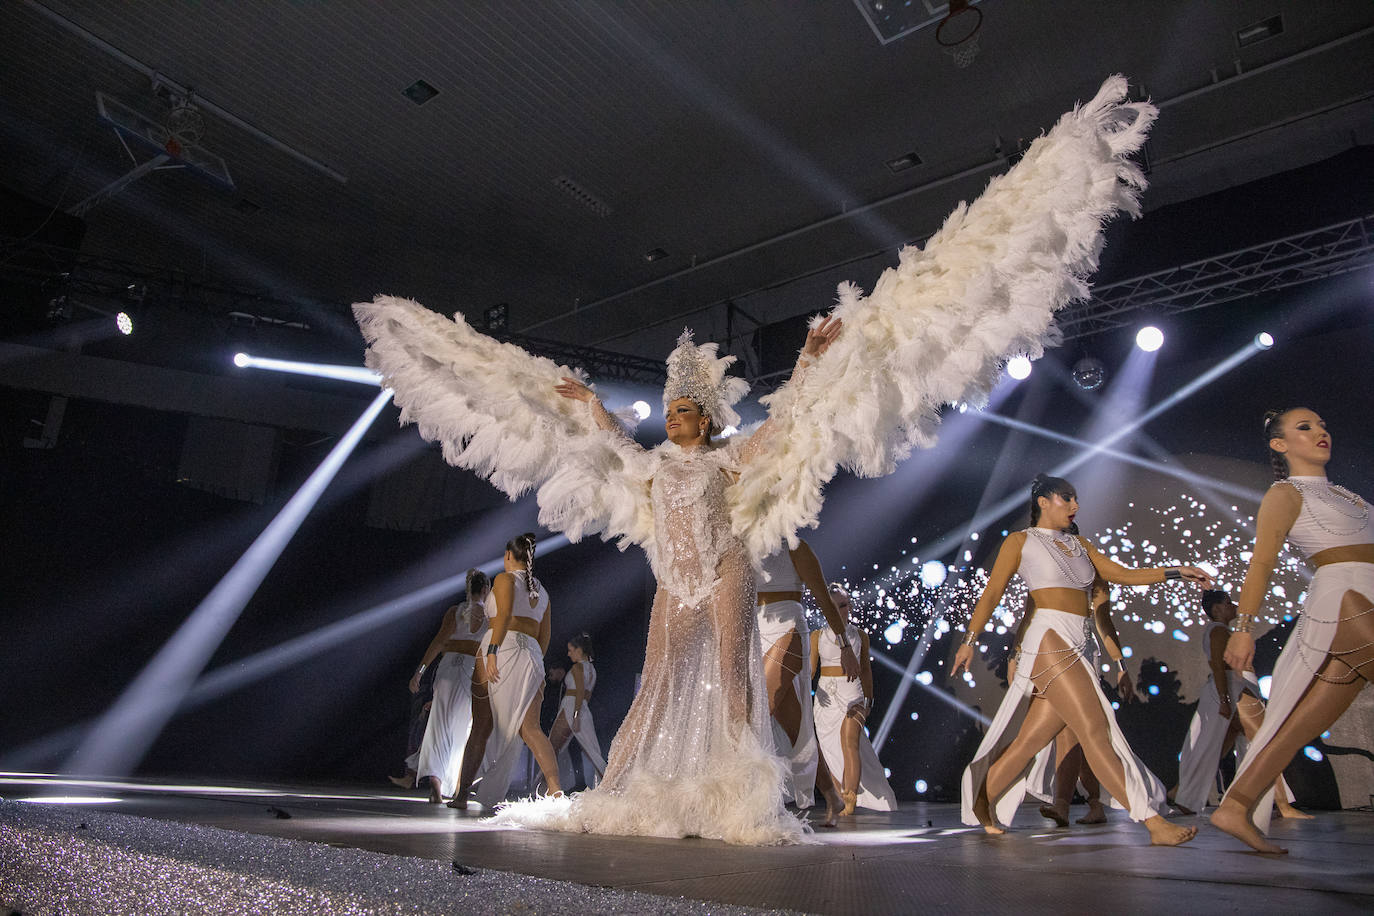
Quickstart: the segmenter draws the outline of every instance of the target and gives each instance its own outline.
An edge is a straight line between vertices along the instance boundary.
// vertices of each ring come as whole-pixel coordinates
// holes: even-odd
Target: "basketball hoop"
[[[950,0],[948,13],[937,25],[935,34],[936,40],[944,52],[951,57],[958,68],[965,68],[970,65],[979,52],[979,35],[983,19],[982,11],[970,5],[969,0]],[[945,34],[947,26],[956,19],[962,20],[950,28],[948,36]],[[970,17],[963,17],[965,13],[974,14]]]

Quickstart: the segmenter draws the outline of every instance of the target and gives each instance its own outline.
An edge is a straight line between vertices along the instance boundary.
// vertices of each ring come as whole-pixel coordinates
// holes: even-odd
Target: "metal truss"
[[[309,331],[326,315],[339,313],[338,305],[303,299],[290,299],[256,289],[195,278],[180,270],[150,267],[17,238],[0,238],[0,280],[43,289],[53,295],[82,295],[113,302],[180,308],[238,320],[250,320],[278,327]],[[583,368],[595,379],[663,384],[667,369],[662,361],[591,347],[498,332],[492,335],[563,364]]]
[[[1374,214],[1095,288],[1091,300],[1067,307],[1056,321],[1067,340],[1118,329],[1130,322],[1130,313],[1146,309],[1158,314],[1181,313],[1337,275],[1374,265]]]

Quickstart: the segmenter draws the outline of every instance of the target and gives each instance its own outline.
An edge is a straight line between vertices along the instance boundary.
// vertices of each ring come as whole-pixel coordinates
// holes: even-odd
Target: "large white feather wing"
[[[862,477],[887,474],[914,448],[934,445],[940,405],[957,401],[984,402],[1007,357],[1020,352],[1037,358],[1056,335],[1050,323],[1057,309],[1088,294],[1087,277],[1096,269],[1104,224],[1121,211],[1137,216],[1145,177],[1128,156],[1140,148],[1158,111],[1150,103],[1126,103],[1126,79],[1109,78],[1091,102],[1068,113],[1008,172],[992,179],[976,202],[958,207],[925,246],[903,248],[898,265],[883,272],[869,297],[847,284],[841,287],[835,314],[844,320],[843,333],[818,362],[764,400],[770,415],[754,453],[732,495],[733,526],[756,556],[766,556],[784,543],[794,546],[797,529],[816,525],[824,486],[841,466]]]
[[[475,331],[459,313],[449,320],[411,300],[382,295],[352,308],[368,347],[365,364],[382,375],[384,385],[394,389],[402,423],[414,423],[423,438],[440,443],[447,463],[477,472],[513,499],[535,489],[542,525],[576,540],[590,533],[620,539],[622,548],[628,543],[647,544],[652,537],[652,516],[648,501],[647,454],[624,433],[599,429],[585,404],[558,396],[553,387],[564,376],[585,380],[585,374]]]

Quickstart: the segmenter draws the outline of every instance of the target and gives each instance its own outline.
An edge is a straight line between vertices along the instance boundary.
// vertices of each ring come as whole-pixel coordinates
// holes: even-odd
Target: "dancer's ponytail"
[[[539,597],[538,581],[534,578],[533,567],[536,549],[536,537],[534,533],[528,532],[517,536],[506,544],[506,551],[512,554],[516,560],[525,566],[527,590],[531,604],[537,602]]]
[[[1288,463],[1285,455],[1275,450],[1269,444],[1272,439],[1285,437],[1282,422],[1282,417],[1295,408],[1287,408],[1282,410],[1274,410],[1266,411],[1263,423],[1263,435],[1268,448],[1272,471],[1275,481],[1281,481],[1287,479],[1290,473]]]
[[[486,573],[476,568],[472,568],[467,571],[466,582],[467,613],[469,629],[475,630],[479,621],[486,614],[481,605],[477,600],[477,596],[489,592],[491,585],[490,580]]]

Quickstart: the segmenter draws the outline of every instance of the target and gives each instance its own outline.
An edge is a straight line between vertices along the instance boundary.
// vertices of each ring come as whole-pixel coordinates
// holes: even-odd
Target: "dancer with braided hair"
[[[472,729],[464,754],[461,776],[452,805],[465,809],[469,790],[481,763],[483,775],[477,798],[485,808],[493,808],[505,798],[520,751],[519,738],[529,747],[552,795],[561,795],[555,754],[539,723],[544,683],[544,659],[551,633],[551,602],[548,594],[534,575],[535,535],[527,532],[507,542],[504,555],[505,570],[494,579],[486,607],[490,625],[480,644],[479,660],[473,673],[474,716]]]
[[[1027,777],[1037,754],[1068,726],[1078,738],[1089,765],[1109,794],[1127,808],[1131,820],[1144,823],[1155,845],[1177,845],[1193,838],[1197,828],[1182,828],[1165,820],[1150,797],[1154,780],[1134,755],[1119,728],[1086,648],[1091,626],[1090,592],[1095,579],[1140,586],[1177,578],[1210,585],[1210,575],[1193,566],[1130,570],[1112,561],[1082,537],[1067,534],[1079,509],[1076,491],[1066,479],[1038,475],[1031,485],[1030,528],[1010,534],[1002,545],[956,656],[951,676],[968,669],[980,634],[991,618],[1012,575],[1019,574],[1026,581],[1036,611],[1023,636],[1014,679],[962,780],[963,822],[981,826],[990,834],[1002,834],[1025,795]],[[1012,734],[1013,723],[1025,713],[1018,730]]]
[[[1223,656],[1232,670],[1243,673],[1253,667],[1255,623],[1284,542],[1301,551],[1316,569],[1296,623],[1274,667],[1267,710],[1232,783],[1210,822],[1260,852],[1279,854],[1287,851],[1266,839],[1275,782],[1296,753],[1335,722],[1374,675],[1374,533],[1367,501],[1325,477],[1333,439],[1320,415],[1302,407],[1267,413],[1263,428],[1276,480],[1264,497],[1256,518],[1256,540],[1238,604],[1238,613]]]
[[[747,844],[802,842],[804,826],[782,807],[784,766],[773,752],[755,608],[757,560],[798,545],[798,529],[816,526],[826,484],[843,467],[860,476],[886,475],[914,448],[932,446],[942,403],[982,403],[1011,355],[1041,355],[1056,311],[1085,293],[1102,244],[1102,223],[1123,211],[1136,214],[1145,176],[1129,157],[1141,147],[1157,110],[1147,102],[1126,102],[1125,78],[1112,77],[1090,102],[1068,113],[970,205],[961,205],[923,248],[907,247],[867,297],[846,283],[830,316],[814,320],[789,382],[763,400],[769,417],[753,434],[714,440],[721,429],[742,424],[734,408],[749,385],[725,374],[734,357],[718,357],[715,343],[698,346],[686,331],[669,357],[663,402],[668,442],[649,450],[636,443],[577,371],[475,332],[459,314],[449,321],[411,301],[385,296],[353,307],[368,346],[367,362],[393,391],[403,419],[443,446],[445,460],[484,475],[513,498],[535,490],[542,524],[576,541],[589,533],[644,547],[657,582],[640,691],[610,748],[605,776],[599,787],[571,798],[518,803],[503,810],[497,822],[595,833],[706,837]]]

